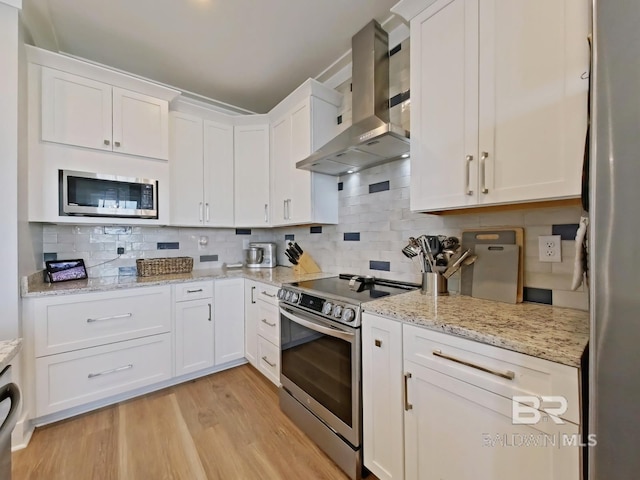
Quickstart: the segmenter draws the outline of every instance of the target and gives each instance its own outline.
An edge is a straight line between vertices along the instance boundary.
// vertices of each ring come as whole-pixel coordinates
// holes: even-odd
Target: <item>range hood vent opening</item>
[[[390,123],[389,114],[389,58],[388,35],[377,21],[373,20],[352,38],[352,110],[353,124],[306,159],[297,162],[296,168],[337,176],[358,171],[402,158],[407,158],[410,152],[409,132],[399,126]]]

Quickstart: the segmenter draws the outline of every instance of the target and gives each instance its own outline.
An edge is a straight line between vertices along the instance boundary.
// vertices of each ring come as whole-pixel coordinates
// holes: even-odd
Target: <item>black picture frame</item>
[[[83,259],[74,259],[70,260],[53,260],[45,262],[48,280],[52,283],[55,283],[87,279],[88,277],[85,265]]]

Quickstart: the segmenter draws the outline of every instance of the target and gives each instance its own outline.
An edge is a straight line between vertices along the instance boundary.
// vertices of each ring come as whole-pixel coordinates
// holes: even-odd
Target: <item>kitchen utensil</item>
[[[518,278],[518,290],[517,301],[522,303],[523,297],[523,283],[524,277],[523,273],[524,259],[524,232],[523,228],[515,227],[499,227],[501,228],[467,230],[463,231],[461,239],[463,247],[471,249],[471,253],[474,255],[476,246],[482,244],[514,244],[520,246]],[[466,268],[462,269],[460,280],[460,293],[466,295],[472,295],[473,281],[473,272],[476,265],[472,264]]]
[[[445,296],[449,294],[448,291],[447,279],[441,274],[436,272],[424,272],[422,278],[422,287],[421,292],[423,295],[438,296]]]
[[[478,258],[474,265],[472,291],[472,297],[517,304],[518,275],[518,268],[520,247],[516,245],[475,245],[475,251]]]
[[[452,237],[445,237],[445,239],[441,241],[443,250],[452,250],[454,251],[458,249],[460,245],[460,240],[456,237],[450,236]]]
[[[468,249],[462,253],[462,254],[454,263],[447,267],[447,268],[443,275],[447,279],[448,279],[459,270],[464,261],[470,254],[470,249]]]
[[[477,255],[470,255],[463,261],[463,265],[466,266],[472,265],[477,259],[478,258]]]
[[[435,271],[435,262],[432,249],[430,243],[429,238],[423,235],[420,238],[425,255],[429,263],[431,273]]]
[[[415,257],[420,253],[420,249],[413,246],[414,245],[408,244],[402,249],[402,253],[408,258],[410,258],[410,259]]]
[[[301,249],[301,247],[296,243],[298,242],[293,242],[291,245],[291,241],[290,244],[300,256],[301,255],[305,252]]]
[[[293,257],[292,258],[291,254],[290,254],[288,249],[286,249],[284,253],[286,253],[285,254],[289,260],[293,265],[297,265],[298,264],[297,260]]]
[[[247,265],[257,265],[261,263],[263,259],[264,250],[259,247],[250,247],[245,250],[245,260]]]

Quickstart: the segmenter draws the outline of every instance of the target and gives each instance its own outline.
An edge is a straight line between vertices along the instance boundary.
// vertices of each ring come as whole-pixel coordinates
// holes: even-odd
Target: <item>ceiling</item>
[[[96,0],[23,0],[23,17],[36,46],[85,58],[258,113],[265,113],[308,78],[314,78],[350,50],[351,36],[373,18],[383,23],[391,18],[389,10],[398,0]]]

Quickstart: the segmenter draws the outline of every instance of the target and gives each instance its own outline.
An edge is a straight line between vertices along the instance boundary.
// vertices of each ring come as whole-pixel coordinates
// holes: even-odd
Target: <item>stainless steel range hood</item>
[[[389,120],[389,70],[388,35],[377,21],[373,20],[352,38],[352,102],[353,124],[310,156],[296,164],[296,168],[332,175],[350,173],[409,156],[409,132],[396,125],[391,124]]]

